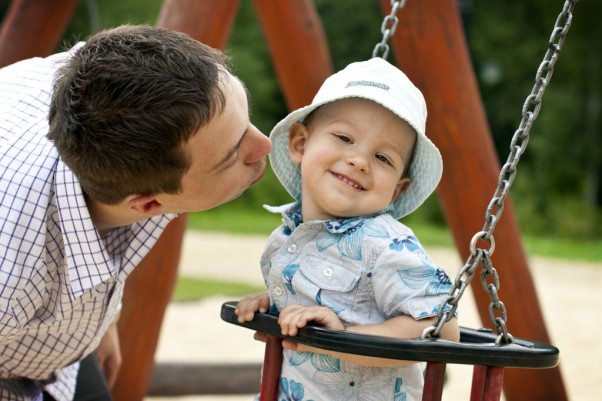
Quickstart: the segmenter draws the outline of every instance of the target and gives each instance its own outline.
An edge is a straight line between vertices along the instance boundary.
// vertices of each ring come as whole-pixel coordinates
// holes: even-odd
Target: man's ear
[[[307,128],[304,124],[298,123],[294,123],[289,132],[289,152],[291,160],[295,163],[300,164],[304,153],[308,137],[308,133]]]
[[[407,191],[411,184],[411,179],[406,177],[400,179],[397,184],[390,203],[392,203],[396,201],[401,195]]]
[[[127,203],[128,208],[137,212],[143,214],[151,216],[155,216],[161,214],[162,209],[162,205],[154,196],[150,195],[137,195],[130,199]]]

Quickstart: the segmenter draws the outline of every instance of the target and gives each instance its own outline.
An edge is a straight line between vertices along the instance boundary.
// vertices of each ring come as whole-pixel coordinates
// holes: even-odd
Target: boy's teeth
[[[360,186],[339,175],[338,177],[343,181],[353,187],[357,189],[362,189],[364,188]]]

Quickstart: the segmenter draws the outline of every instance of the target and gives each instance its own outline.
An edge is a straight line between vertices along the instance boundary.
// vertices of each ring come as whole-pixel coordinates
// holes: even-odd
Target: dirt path
[[[602,341],[599,318],[602,307],[602,264],[563,261],[534,258],[530,263],[538,294],[552,343],[560,349],[561,358],[560,367],[571,401],[597,401],[602,399],[602,370],[599,366],[602,361]],[[197,302],[169,305],[163,327],[157,355],[157,361],[184,362],[261,362],[263,353],[263,345],[254,341],[251,332],[222,322],[219,317],[220,303],[231,299],[212,298]],[[254,237],[188,232],[185,239],[180,271],[182,275],[228,279],[262,284],[262,279],[259,271],[258,262],[266,237]],[[469,400],[471,366],[449,365],[444,400]],[[454,275],[461,262],[453,250],[443,249],[427,249],[434,262],[447,268],[449,273]],[[467,292],[462,300],[460,324],[469,327],[480,327],[472,294]],[[233,401],[252,400],[252,396],[194,396],[177,398],[181,401]],[[510,278],[500,277],[502,292],[504,281]],[[167,400],[167,398],[148,398],[153,401]],[[513,311],[507,311],[511,321]]]

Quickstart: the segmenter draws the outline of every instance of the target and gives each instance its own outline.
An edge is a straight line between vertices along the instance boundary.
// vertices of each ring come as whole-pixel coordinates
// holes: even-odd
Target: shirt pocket
[[[361,268],[357,264],[328,256],[323,254],[317,255],[310,255],[303,260],[299,269],[301,276],[312,284],[309,288],[313,288],[313,296],[316,303],[330,308],[342,318],[341,313],[352,311],[355,301],[356,290],[361,274]]]

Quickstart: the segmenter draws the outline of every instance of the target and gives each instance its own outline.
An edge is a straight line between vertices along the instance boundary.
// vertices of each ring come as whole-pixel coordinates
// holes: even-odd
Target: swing
[[[441,401],[446,363],[474,365],[470,400],[499,400],[501,396],[504,368],[544,369],[558,366],[559,350],[548,344],[516,338],[511,335],[506,327],[507,313],[504,304],[498,296],[499,278],[491,259],[495,246],[493,234],[504,208],[504,202],[516,175],[516,167],[527,146],[530,129],[540,110],[542,97],[553,73],[554,66],[571,23],[573,10],[577,0],[567,0],[556,21],[545,56],[536,73],[535,83],[522,108],[522,119],[513,136],[510,147],[511,152],[499,175],[498,185],[486,210],[485,223],[480,231],[475,234],[470,242],[470,255],[456,277],[448,296],[442,303],[434,325],[425,329],[420,338],[404,340],[336,331],[310,325],[301,329],[296,337],[282,336],[275,315],[257,313],[252,321],[240,324],[234,312],[237,302],[227,302],[222,305],[221,317],[224,321],[256,331],[268,334],[266,345],[260,395],[261,401],[276,400],[278,392],[283,338],[318,348],[352,354],[402,360],[427,361],[422,401]],[[456,343],[439,339],[439,333],[445,322],[451,319],[465,290],[473,279],[479,266],[482,286],[489,296],[489,317],[495,330],[461,328],[460,342]],[[397,11],[405,6],[405,1],[391,1],[392,9],[390,15],[386,16],[381,27],[383,38],[374,48],[373,57],[387,58],[389,48],[387,42],[394,33],[397,25]]]

